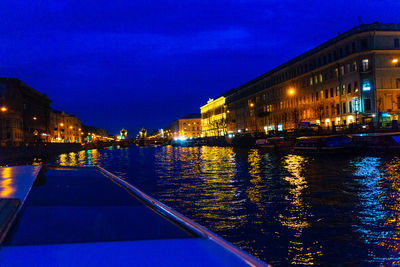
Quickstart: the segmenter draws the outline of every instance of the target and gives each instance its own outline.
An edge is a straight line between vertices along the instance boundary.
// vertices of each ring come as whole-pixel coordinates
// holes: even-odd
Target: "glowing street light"
[[[393,64],[397,64],[399,61],[399,59],[397,58],[393,58],[392,61]]]
[[[292,96],[295,94],[295,90],[293,88],[289,88],[288,93],[291,97]]]
[[[2,112],[6,112],[7,110],[8,109],[4,106],[0,108],[0,109]]]
[[[65,125],[62,123],[60,123],[60,126],[63,127]]]
[[[33,117],[33,120],[37,120],[37,117]]]
[[[254,107],[254,103],[250,103],[250,107]]]

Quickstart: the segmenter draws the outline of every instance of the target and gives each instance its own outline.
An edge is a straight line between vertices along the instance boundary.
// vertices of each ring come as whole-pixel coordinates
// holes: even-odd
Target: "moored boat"
[[[307,153],[315,153],[336,152],[342,152],[348,150],[350,147],[350,142],[351,140],[349,136],[345,135],[333,135],[329,136],[316,136],[298,137],[293,149],[295,153],[296,152]]]
[[[256,141],[256,145],[257,147],[267,151],[282,152],[288,152],[292,150],[294,145],[294,140],[290,139],[286,137],[272,137],[268,138],[262,139],[257,139]]]
[[[400,152],[400,132],[392,132],[388,133],[375,133],[353,134],[352,137],[352,147],[358,150],[367,151],[379,151]]]

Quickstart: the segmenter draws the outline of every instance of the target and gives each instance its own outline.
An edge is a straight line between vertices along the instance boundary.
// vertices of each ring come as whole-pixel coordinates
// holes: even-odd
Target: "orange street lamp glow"
[[[73,127],[71,126],[68,128],[73,129]]]
[[[254,107],[254,104],[252,103],[250,103],[250,107]]]
[[[392,63],[395,64],[396,64],[400,61],[399,60],[398,58],[394,58],[393,60],[392,58]]]
[[[33,120],[37,120],[37,117],[33,117]]]
[[[295,94],[295,90],[293,89],[289,89],[288,94],[290,95],[294,95]]]
[[[3,106],[3,108],[2,106],[0,110],[3,112],[6,112],[7,110],[7,108]]]
[[[63,127],[65,125],[62,123],[60,123],[60,126]]]

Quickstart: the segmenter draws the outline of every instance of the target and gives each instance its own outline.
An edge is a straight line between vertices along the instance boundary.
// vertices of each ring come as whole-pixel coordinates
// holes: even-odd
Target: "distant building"
[[[178,119],[172,122],[170,127],[172,136],[173,137],[183,136],[188,138],[191,137],[200,137],[201,135],[201,115],[196,113],[197,114],[189,114]]]
[[[51,100],[45,95],[38,92],[19,80],[14,78],[0,78],[0,141],[1,145],[19,145],[23,143],[44,142],[50,141],[49,140],[50,106]]]
[[[114,137],[110,137],[106,130],[101,128],[97,128],[92,126],[87,126],[83,125],[82,128],[82,133],[83,131],[82,138],[83,138],[82,142],[88,142],[105,141],[109,141],[114,139]]]
[[[50,114],[50,122],[51,128],[50,132],[51,142],[74,143],[82,143],[82,124],[80,120],[76,116],[67,114],[61,111],[52,110]]]
[[[225,97],[221,96],[216,99],[210,99],[205,105],[200,108],[201,112],[201,122],[202,136],[206,137],[217,136],[222,136],[226,135],[227,127],[227,121],[226,112],[227,112],[225,104]]]

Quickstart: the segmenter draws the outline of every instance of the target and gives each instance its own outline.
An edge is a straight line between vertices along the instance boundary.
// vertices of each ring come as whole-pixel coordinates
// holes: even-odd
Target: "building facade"
[[[52,110],[50,114],[50,120],[51,130],[50,132],[51,142],[64,143],[82,143],[82,124],[80,120],[76,116],[67,114],[61,111]]]
[[[81,133],[83,140],[82,138],[82,142],[88,142],[86,143],[93,142],[103,142],[107,141],[114,140],[114,137],[110,137],[107,131],[104,129],[91,126],[87,126],[83,125],[82,128],[82,133]]]
[[[400,112],[400,49],[399,45],[400,35],[400,24],[375,24],[361,25],[346,32],[239,87],[229,91],[225,94],[227,124],[228,132],[259,132],[271,130],[280,130],[297,128],[306,125],[316,124],[326,128],[339,125],[347,126],[354,123],[382,125],[389,124],[393,120],[397,120]]]
[[[201,122],[202,136],[205,137],[222,136],[226,135],[227,131],[227,118],[225,101],[225,97],[221,96],[216,99],[210,99],[205,105],[200,108],[201,112]]]
[[[12,78],[0,78],[0,142],[2,146],[6,145],[17,146],[23,143],[48,142],[49,138],[50,105],[51,101],[46,95],[42,94],[28,86],[20,80]]]
[[[172,122],[170,127],[172,136],[174,138],[181,137],[192,138],[201,137],[202,130],[201,127],[201,115],[199,114],[190,114]]]

